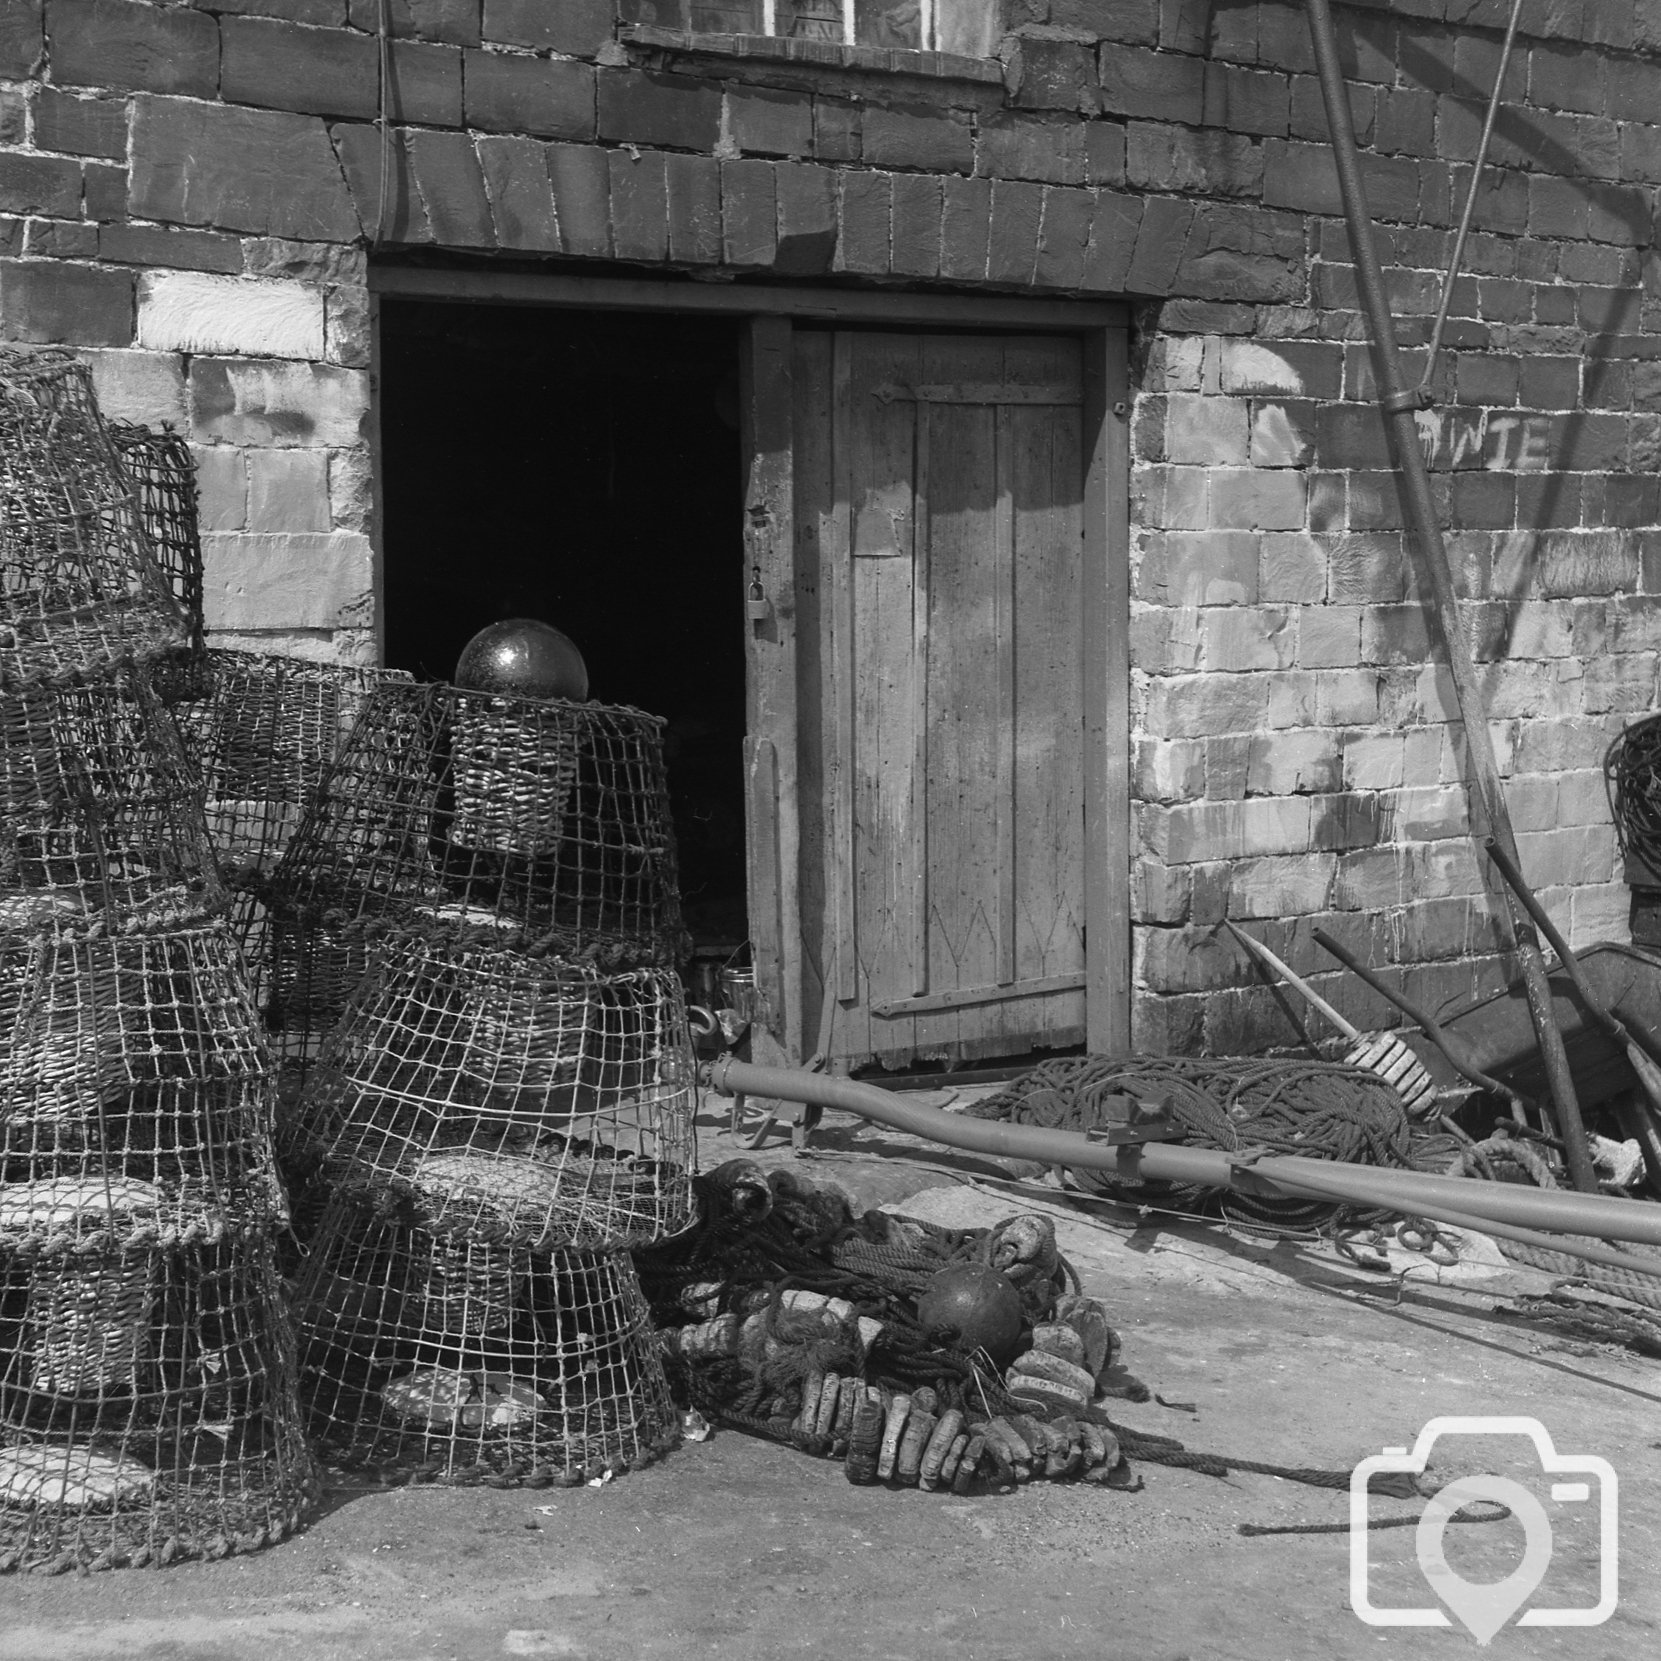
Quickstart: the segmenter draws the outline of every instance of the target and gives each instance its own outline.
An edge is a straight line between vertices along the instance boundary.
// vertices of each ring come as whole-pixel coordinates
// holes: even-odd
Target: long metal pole
[[[1156,1180],[1302,1198],[1315,1197],[1373,1207],[1391,1207],[1406,1215],[1484,1219],[1552,1233],[1661,1245],[1661,1206],[1591,1194],[1279,1155],[1253,1156],[1159,1142],[1113,1146],[1077,1133],[980,1119],[912,1104],[891,1091],[849,1079],[750,1064],[723,1057],[699,1066],[699,1081],[722,1094],[739,1093],[841,1109],[920,1138],[984,1154],[1115,1174],[1127,1181]]]
[[[1473,838],[1479,846],[1491,835],[1520,868],[1520,861],[1490,733],[1487,709],[1466,636],[1414,416],[1427,402],[1422,391],[1405,387],[1354,138],[1353,119],[1329,0],[1307,0],[1312,42],[1322,88],[1360,298],[1373,334],[1380,407],[1391,435],[1409,527],[1431,585],[1435,619],[1452,674],[1472,777],[1469,796]],[[1527,999],[1550,1086],[1571,1179],[1577,1189],[1592,1194],[1597,1184],[1562,1039],[1554,1021],[1549,983],[1533,926],[1505,896],[1524,978]]]

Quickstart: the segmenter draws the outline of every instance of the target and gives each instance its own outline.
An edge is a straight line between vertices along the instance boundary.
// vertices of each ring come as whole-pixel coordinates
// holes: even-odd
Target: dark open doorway
[[[510,616],[540,617],[569,633],[585,654],[594,699],[637,706],[668,718],[666,745],[687,922],[702,952],[725,954],[746,940],[743,774],[745,667],[741,598],[742,492],[738,422],[738,324],[727,319],[388,300],[382,309],[380,379],[385,554],[384,593],[387,662],[426,679],[449,679],[465,640],[488,623]]]

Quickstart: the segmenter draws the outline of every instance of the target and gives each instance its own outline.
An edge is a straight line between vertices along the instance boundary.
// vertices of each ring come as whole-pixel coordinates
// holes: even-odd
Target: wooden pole
[[[1329,0],[1308,0],[1309,21],[1361,301],[1373,334],[1380,407],[1391,435],[1409,528],[1431,587],[1430,611],[1452,672],[1470,774],[1468,796],[1473,837],[1479,849],[1491,836],[1516,865],[1520,862],[1492,741],[1486,705],[1459,612],[1459,605],[1415,420],[1415,411],[1428,405],[1428,395],[1405,386],[1354,139],[1354,126]],[[1583,1192],[1596,1192],[1597,1183],[1562,1038],[1554,1021],[1549,983],[1533,925],[1508,893],[1507,903],[1530,1011],[1555,1105],[1555,1115],[1573,1185]]]

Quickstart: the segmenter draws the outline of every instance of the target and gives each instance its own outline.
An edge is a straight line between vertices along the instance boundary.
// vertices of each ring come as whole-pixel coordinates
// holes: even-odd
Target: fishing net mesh
[[[188,643],[156,660],[153,673],[159,694],[169,702],[201,696],[206,688],[206,653],[203,610],[204,586],[196,485],[197,469],[190,447],[182,435],[167,429],[159,432],[141,424],[113,421],[107,424],[111,439],[137,494],[138,508],[153,558],[186,622]]]
[[[43,686],[0,694],[0,933],[47,928],[66,934],[169,928],[222,911],[227,899],[202,822],[200,786],[182,745],[144,670],[126,668],[84,685]]]
[[[150,550],[135,492],[96,407],[88,366],[65,352],[0,349],[0,690],[71,681],[186,644],[187,627]]]
[[[626,1252],[534,1251],[430,1229],[420,1206],[401,1198],[376,1207],[338,1196],[323,1214],[297,1294],[303,1396],[322,1455],[332,1463],[404,1471],[428,1480],[548,1483],[588,1480],[647,1462],[674,1444],[679,1432],[652,1323],[631,1262]]]
[[[682,1227],[689,1217],[694,1068],[680,982],[672,972],[651,968],[607,976],[588,966],[388,933],[376,938],[372,969],[322,1051],[295,1119],[285,1124],[285,1149],[298,1169],[324,1167],[330,1188],[408,1200],[427,1228],[525,1248],[618,1246],[656,1238]]]
[[[232,925],[244,948],[257,994],[264,1003],[270,987],[273,941],[265,903],[267,882],[337,753],[376,686],[410,680],[405,672],[214,648],[207,653],[199,697],[175,705],[173,714],[204,779],[207,830],[233,896]],[[286,1060],[291,1049],[304,1057],[344,1004],[338,997],[315,1034],[297,1016],[279,1044]]]
[[[278,1540],[296,1526],[317,1497],[317,1477],[304,1439],[296,1391],[292,1332],[268,1236],[257,1231],[205,1245],[33,1251],[0,1226],[0,1570],[164,1564],[183,1556],[220,1557]]]
[[[206,816],[210,836],[233,887],[252,888],[273,871],[330,765],[376,686],[410,681],[403,672],[215,648],[206,655],[209,674],[206,696],[174,711],[206,784]]]
[[[376,688],[272,879],[272,909],[296,924],[345,925],[384,915],[439,938],[470,939],[535,955],[555,954],[619,966],[674,963],[685,955],[660,719],[627,708],[474,694],[444,685],[391,685]]]
[[[1,1234],[63,1249],[87,1249],[89,1234],[114,1243],[174,1244],[216,1238],[252,1217],[271,1222],[285,1215],[272,1154],[274,1075],[234,942],[220,923],[208,923],[189,931],[83,940],[46,935],[0,942],[0,1227]]]

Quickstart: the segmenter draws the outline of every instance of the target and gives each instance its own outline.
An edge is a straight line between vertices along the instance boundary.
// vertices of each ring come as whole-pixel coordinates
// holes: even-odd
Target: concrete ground
[[[697,1656],[983,1661],[1089,1656],[1096,1661],[1329,1661],[1382,1654],[1431,1659],[1475,1650],[1467,1630],[1368,1627],[1351,1610],[1347,1534],[1241,1536],[1237,1525],[1342,1524],[1348,1496],[1255,1474],[1219,1479],[1143,1464],[1141,1492],[1036,1483],[1008,1495],[970,1498],[849,1486],[840,1466],[726,1432],[598,1489],[335,1491],[325,1514],[297,1539],[252,1558],[92,1576],[0,1579],[0,1661],[475,1661],[521,1655],[606,1661]],[[1256,1245],[1207,1228],[1010,1188],[1001,1169],[832,1116],[801,1169],[860,1198],[957,1225],[983,1225],[1026,1205],[1054,1212],[1062,1248],[1120,1319],[1128,1366],[1167,1402],[1123,1406],[1122,1422],[1240,1458],[1342,1470],[1389,1445],[1409,1445],[1433,1415],[1531,1415],[1547,1426],[1561,1454],[1603,1456],[1618,1474],[1619,1607],[1606,1625],[1506,1627],[1490,1646],[1497,1657],[1636,1658],[1661,1646],[1661,1364],[1503,1318],[1495,1306],[1548,1278],[1508,1267],[1485,1241],[1454,1271],[1399,1253],[1393,1275],[1366,1274],[1325,1249]],[[1530,1608],[1589,1606],[1597,1600],[1598,1525],[1593,1502],[1547,1501],[1556,1551]],[[1370,1535],[1371,1594],[1380,1607],[1436,1606],[1415,1566],[1414,1527]],[[1521,1557],[1522,1526],[1515,1520],[1448,1530],[1450,1567],[1471,1583],[1501,1580]],[[1439,1442],[1432,1475],[1526,1474],[1516,1438]],[[735,1151],[709,1118],[700,1128],[706,1167]],[[1374,1516],[1415,1516],[1418,1506],[1377,1499]]]

